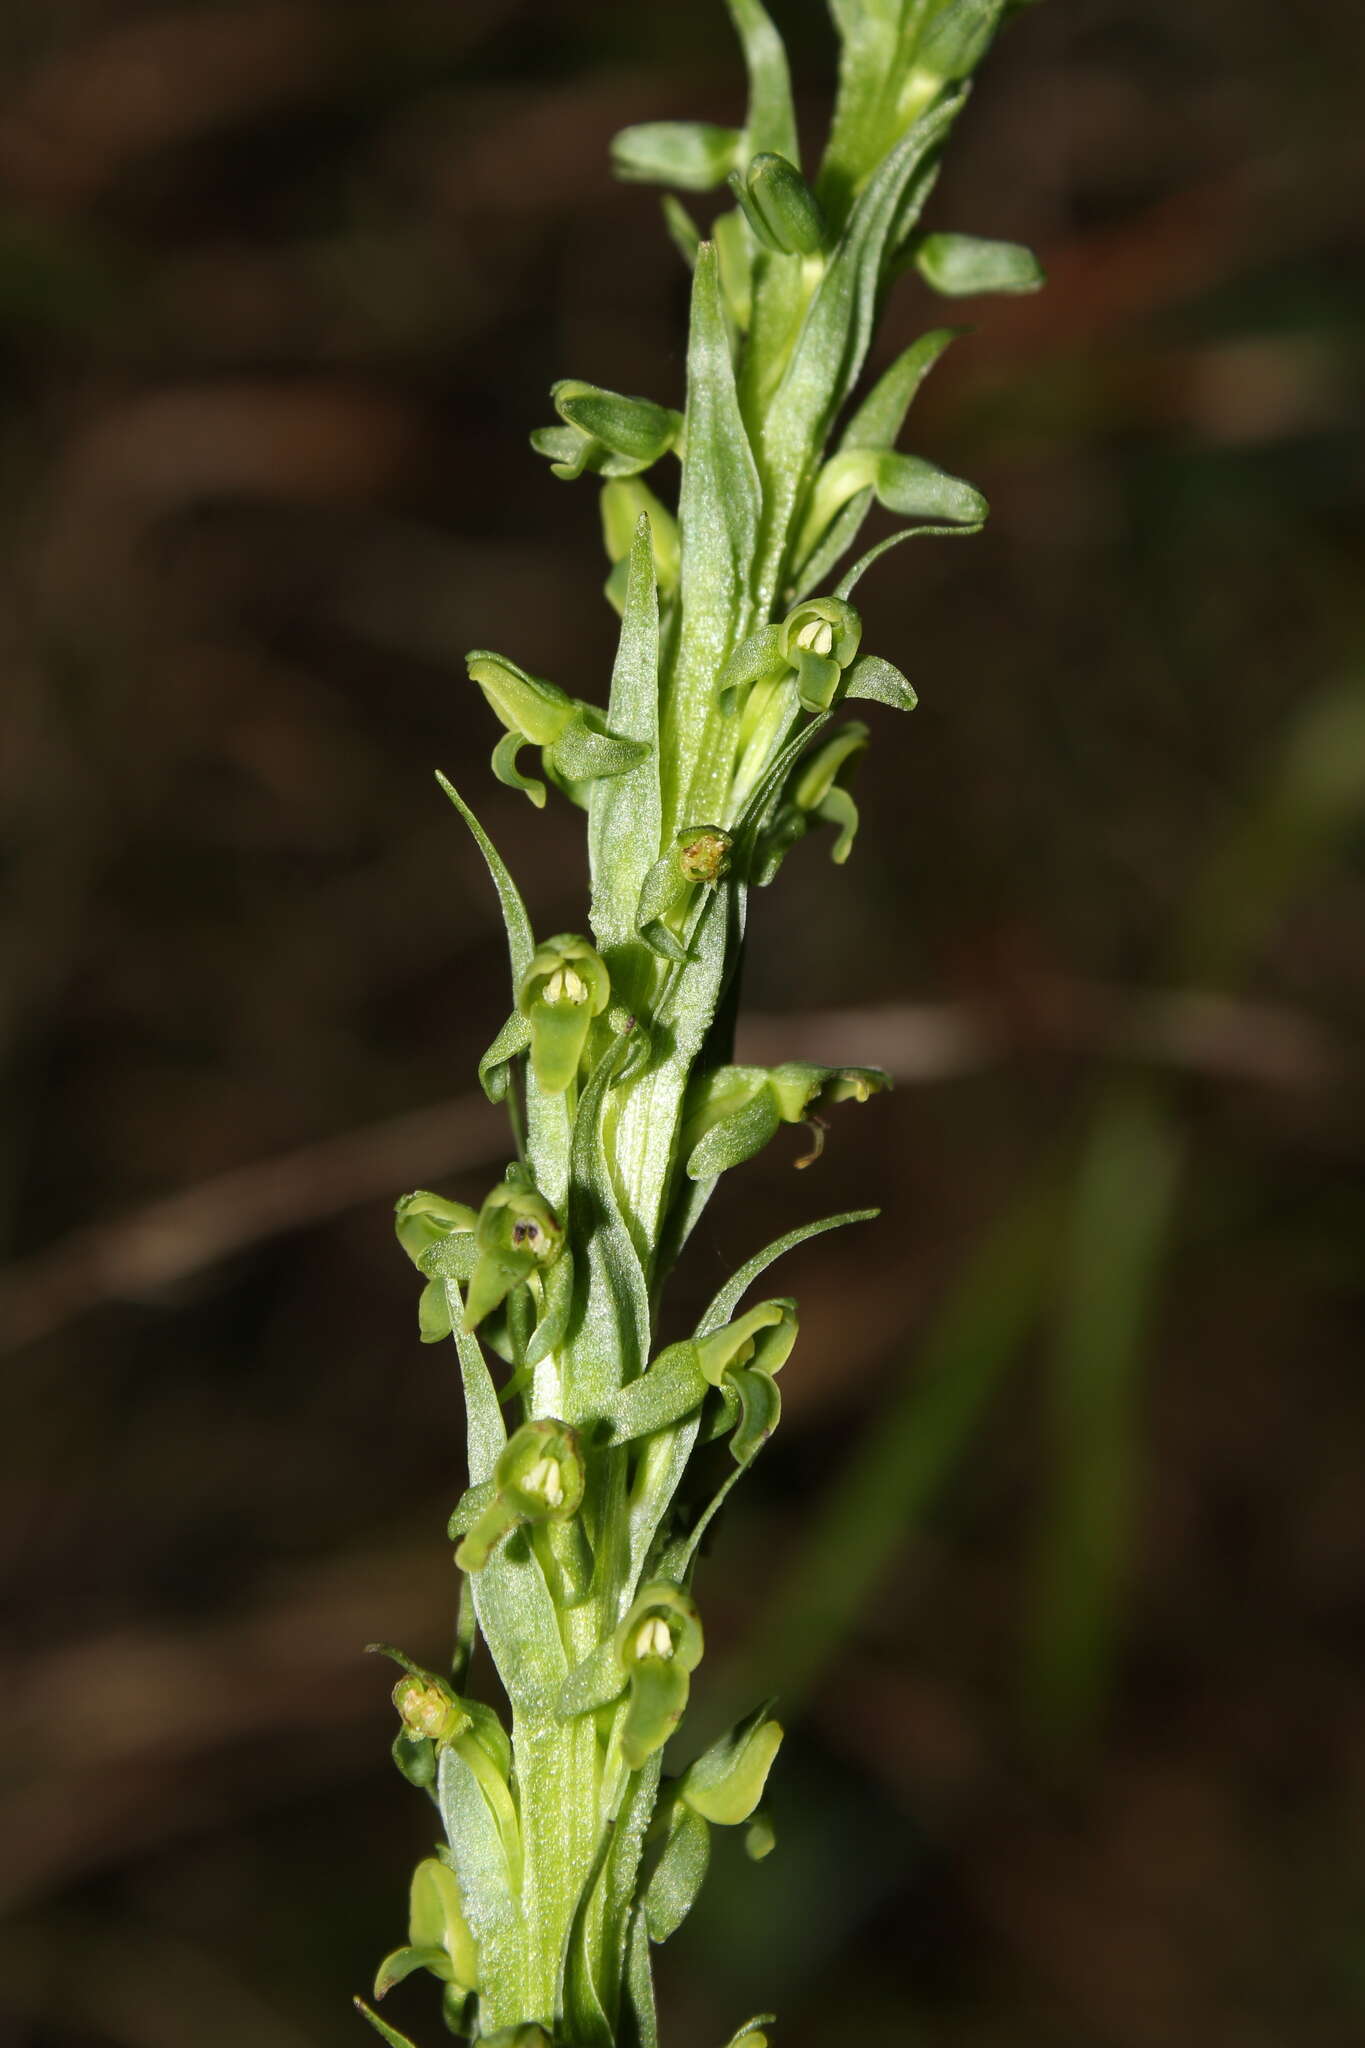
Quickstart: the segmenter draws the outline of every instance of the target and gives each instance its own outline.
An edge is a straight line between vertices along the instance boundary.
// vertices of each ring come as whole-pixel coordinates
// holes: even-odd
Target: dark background
[[[932,224],[1029,240],[1053,280],[1038,300],[985,302],[915,409],[907,445],[980,483],[996,508],[985,537],[897,553],[862,588],[869,637],[921,690],[913,722],[882,714],[860,787],[866,830],[843,873],[813,839],[753,907],[748,1044],[759,1054],[886,1059],[899,1092],[840,1117],[821,1165],[794,1176],[795,1133],[733,1179],[698,1233],[679,1308],[789,1222],[872,1198],[883,1223],[806,1249],[787,1269],[806,1316],[781,1433],[738,1499],[701,1584],[710,1647],[694,1693],[710,1718],[780,1685],[792,1730],[772,1794],[779,1850],[756,1869],[726,1840],[701,1908],[661,1959],[666,2040],[706,2048],[771,2001],[784,2048],[871,2040],[962,2048],[1342,2048],[1365,2037],[1361,1288],[1362,821],[1365,805],[1362,537],[1362,15],[1350,0],[1049,0],[1005,37],[956,136]],[[606,142],[629,119],[741,116],[740,69],[720,7],[595,0],[18,0],[0,22],[0,596],[4,817],[6,1357],[0,1512],[10,1618],[0,1675],[0,2037],[24,2048],[317,2048],[368,2039],[346,2003],[403,1933],[405,1884],[430,1822],[389,1766],[388,1679],[359,1647],[380,1635],[438,1663],[451,1627],[446,1513],[463,1481],[452,1361],[416,1342],[416,1281],[389,1234],[393,1195],[422,1183],[477,1201],[502,1156],[501,1126],[468,1092],[507,998],[491,890],[431,771],[455,775],[512,861],[542,932],[582,924],[580,822],[565,806],[538,816],[486,774],[494,729],[458,658],[482,642],[600,702],[612,643],[591,487],[557,484],[525,445],[562,373],[680,403],[685,283],[648,191],[612,186]],[[825,110],[830,48],[816,0],[782,0],[812,135]],[[944,311],[906,284],[882,328],[882,359]],[[433,1994],[394,1996],[396,2023],[438,2040]]]

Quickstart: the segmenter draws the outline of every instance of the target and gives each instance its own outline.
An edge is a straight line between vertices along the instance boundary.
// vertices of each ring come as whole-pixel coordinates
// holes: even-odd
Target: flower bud
[[[587,940],[572,934],[561,934],[538,947],[518,987],[517,1008],[530,1024],[532,1069],[540,1087],[550,1094],[563,1093],[576,1076],[593,1019],[606,1008],[610,995],[610,976],[604,961]]]
[[[682,414],[647,399],[625,396],[579,380],[566,379],[557,381],[551,388],[551,398],[562,420],[611,452],[644,469],[660,459],[675,443],[683,426]]]
[[[392,1697],[407,1735],[415,1740],[427,1740],[439,1746],[450,1743],[470,1728],[471,1719],[449,1687],[431,1677],[408,1674],[399,1680],[393,1690]]]
[[[802,175],[787,158],[774,152],[764,152],[754,157],[743,180],[734,172],[728,180],[760,242],[776,253],[811,256],[825,248],[829,229],[818,202]]]
[[[731,835],[716,825],[685,826],[675,836],[672,844],[649,871],[642,886],[637,912],[637,929],[652,949],[669,959],[680,960],[687,956],[681,941],[681,926],[700,886],[713,886],[728,873],[733,842]]]
[[[685,1711],[692,1671],[702,1658],[704,1642],[699,1613],[689,1593],[670,1581],[658,1581],[645,1587],[620,1625],[614,1639],[616,1658],[629,1679],[629,1697],[621,1735],[622,1756],[629,1770],[638,1770],[650,1755],[667,1741]]]

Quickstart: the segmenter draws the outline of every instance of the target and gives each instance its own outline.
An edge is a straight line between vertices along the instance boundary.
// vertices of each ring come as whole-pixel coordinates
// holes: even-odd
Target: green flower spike
[[[623,1761],[631,1771],[640,1769],[648,1757],[667,1742],[685,1711],[690,1687],[690,1675],[702,1658],[704,1642],[700,1617],[694,1601],[684,1589],[670,1581],[658,1581],[645,1587],[619,1626],[614,1641],[616,1659],[629,1679],[629,1696],[620,1738]]]
[[[477,1950],[465,1917],[458,1884],[454,1873],[436,1858],[428,1858],[417,1864],[410,1886],[408,1944],[386,1957],[379,1967],[374,1986],[374,1998],[381,2001],[394,1986],[419,1969],[426,1969],[454,1993],[451,2003],[462,2002],[479,1987]]]
[[[496,1187],[485,1200],[475,1225],[474,1242],[477,1255],[466,1294],[465,1331],[473,1331],[515,1288],[553,1266],[564,1250],[564,1228],[544,1198],[520,1177]]]
[[[576,1431],[558,1419],[548,1418],[526,1423],[509,1439],[494,1467],[494,1497],[456,1551],[454,1560],[459,1568],[472,1574],[483,1569],[496,1546],[518,1525],[569,1521],[582,1503],[586,1475],[580,1440]]]
[[[671,960],[684,961],[687,956],[681,937],[683,923],[700,887],[716,885],[729,871],[733,841],[730,834],[716,825],[701,825],[682,828],[675,836],[672,844],[650,870],[642,886],[637,913],[638,932],[654,951]]]
[[[683,1139],[688,1177],[694,1180],[708,1179],[755,1156],[776,1133],[781,1124],[811,1123],[816,1139],[813,1151],[795,1163],[805,1166],[818,1156],[824,1142],[818,1112],[843,1100],[866,1101],[871,1094],[890,1088],[889,1077],[879,1069],[853,1067],[830,1069],[803,1062],[788,1062],[774,1069],[746,1066],[725,1066],[702,1077],[690,1091]]]
[[[561,934],[539,945],[517,989],[517,1008],[530,1026],[531,1063],[538,1085],[549,1094],[563,1093],[576,1078],[593,1019],[605,1011],[611,994],[608,968],[587,939],[571,934]]]
[[[594,708],[573,699],[549,681],[531,676],[504,657],[486,650],[472,650],[466,657],[466,669],[507,731],[492,753],[493,772],[505,785],[522,790],[538,808],[547,800],[544,782],[521,775],[517,757],[523,745],[539,746],[545,772],[574,796],[573,785],[628,772],[650,752],[647,744],[608,732]]]
[[[744,177],[732,170],[727,181],[759,243],[775,254],[813,256],[823,250],[828,238],[827,224],[816,197],[796,167],[779,153],[765,152],[754,157]]]
[[[451,1334],[452,1324],[445,1279],[447,1272],[467,1282],[475,1262],[474,1233],[477,1218],[474,1209],[423,1189],[401,1197],[395,1207],[395,1233],[401,1246],[427,1280],[419,1300],[419,1335],[424,1343],[440,1341]]]
[[[552,386],[551,397],[563,425],[535,431],[530,437],[535,450],[550,459],[554,475],[571,481],[588,469],[610,478],[631,477],[652,466],[676,443],[683,428],[683,415],[645,399],[628,397],[579,380],[565,379]]]
[[[788,851],[819,821],[835,827],[838,835],[830,857],[840,866],[849,858],[860,817],[855,802],[840,778],[849,774],[870,741],[870,730],[862,721],[852,721],[816,750],[793,774],[787,793],[759,847],[754,879],[763,887],[774,879]]]

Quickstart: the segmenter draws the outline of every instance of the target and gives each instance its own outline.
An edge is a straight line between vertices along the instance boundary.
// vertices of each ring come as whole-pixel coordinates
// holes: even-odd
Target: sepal
[[[678,1798],[703,1819],[715,1825],[740,1825],[750,1820],[758,1807],[785,1731],[771,1716],[771,1702],[766,1702],[702,1753],[685,1772],[678,1787]]]
[[[952,83],[967,77],[978,65],[989,47],[1006,9],[1006,0],[949,0],[949,4],[934,17],[920,43],[916,55],[917,69],[943,83]]]
[[[1025,294],[1039,290],[1046,284],[1046,274],[1034,253],[1023,244],[941,232],[920,237],[910,245],[915,267],[928,285],[943,296],[967,296],[990,293]]]
[[[731,170],[737,166],[745,138],[741,131],[706,123],[663,121],[631,125],[617,134],[611,144],[612,169],[622,181],[656,183],[694,191],[705,191],[723,183]]]

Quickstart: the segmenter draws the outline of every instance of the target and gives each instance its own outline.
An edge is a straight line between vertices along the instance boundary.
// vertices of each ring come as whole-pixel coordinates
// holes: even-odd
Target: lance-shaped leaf
[[[624,181],[662,184],[699,192],[722,184],[743,153],[745,138],[742,131],[701,122],[660,121],[635,124],[617,133],[611,144],[612,169]]]
[[[703,1656],[704,1642],[700,1617],[693,1599],[679,1584],[657,1580],[643,1589],[619,1626],[615,1639],[616,1656],[629,1681],[629,1697],[619,1736],[622,1758],[628,1770],[639,1770],[647,1758],[667,1742],[686,1708],[691,1674]]]
[[[631,555],[642,519],[647,521],[646,533],[653,561],[654,584],[658,594],[669,598],[677,588],[680,563],[679,533],[676,518],[639,477],[604,481],[600,499],[603,544],[612,568],[605,587],[608,598],[619,614],[624,615],[627,601]],[[628,737],[647,738],[653,747],[654,737],[635,730],[620,709],[615,676],[609,715],[615,728]],[[653,689],[657,697],[657,677]]]
[[[771,1715],[772,1704],[769,1700],[715,1742],[690,1765],[679,1785],[678,1798],[706,1821],[718,1825],[739,1825],[748,1821],[759,1805],[785,1731]]]
[[[460,1569],[473,1573],[483,1569],[495,1547],[518,1525],[565,1521],[576,1515],[582,1501],[587,1470],[576,1431],[554,1418],[542,1418],[525,1424],[511,1437],[496,1462],[493,1479],[493,1498],[457,1548],[455,1562]]]
[[[670,1808],[666,1837],[643,1893],[643,1902],[650,1940],[661,1945],[677,1930],[695,1903],[705,1879],[710,1860],[710,1830],[705,1817],[678,1799]]]
[[[701,889],[715,886],[729,871],[733,842],[730,834],[714,824],[681,827],[666,850],[651,867],[642,884],[635,920],[639,935],[657,954],[679,962],[687,958],[682,938],[684,923]]]
[[[930,287],[945,296],[967,296],[990,293],[1021,294],[1036,292],[1046,283],[1046,274],[1034,253],[1024,245],[962,234],[938,232],[918,238],[910,245],[915,267]]]
[[[682,543],[679,628],[671,684],[664,708],[661,766],[664,780],[665,830],[671,833],[690,817],[719,815],[727,792],[723,755],[714,751],[704,764],[699,760],[709,729],[715,676],[750,623],[750,573],[757,542],[760,500],[758,475],[740,412],[713,245],[703,244],[694,273],[688,359],[687,439],[679,506]]]
[[[445,776],[437,773],[437,781],[466,824],[481,853],[497,891],[508,945],[514,991],[535,949],[530,921],[516,884],[493,843],[461,796]],[[502,1101],[508,1085],[510,1060],[523,1048],[527,1039],[507,1050],[502,1046],[508,1030],[506,1026],[479,1064],[480,1079],[491,1101]]]
[[[744,140],[749,153],[777,152],[795,164],[798,160],[797,132],[786,52],[780,35],[760,0],[727,0],[728,9],[743,48],[749,80],[749,98]]]
[[[390,2048],[416,2048],[410,2037],[401,2033],[373,2011],[363,1999],[356,1995],[352,2002],[356,2009],[366,2020],[371,2027]]]
[[[889,449],[894,446],[921,383],[962,329],[940,327],[921,336],[895,359],[854,413],[839,441],[839,454],[860,449]],[[802,543],[794,550],[796,591],[799,596],[816,589],[854,542],[875,497],[869,485],[853,495],[836,514],[822,536],[816,533],[814,519],[808,516],[802,523]]]
[[[593,1019],[605,1010],[610,997],[610,977],[604,961],[588,940],[574,934],[561,934],[538,946],[517,989],[517,1007],[529,1027],[532,1068],[540,1086],[547,1094],[561,1093],[576,1079]]]

